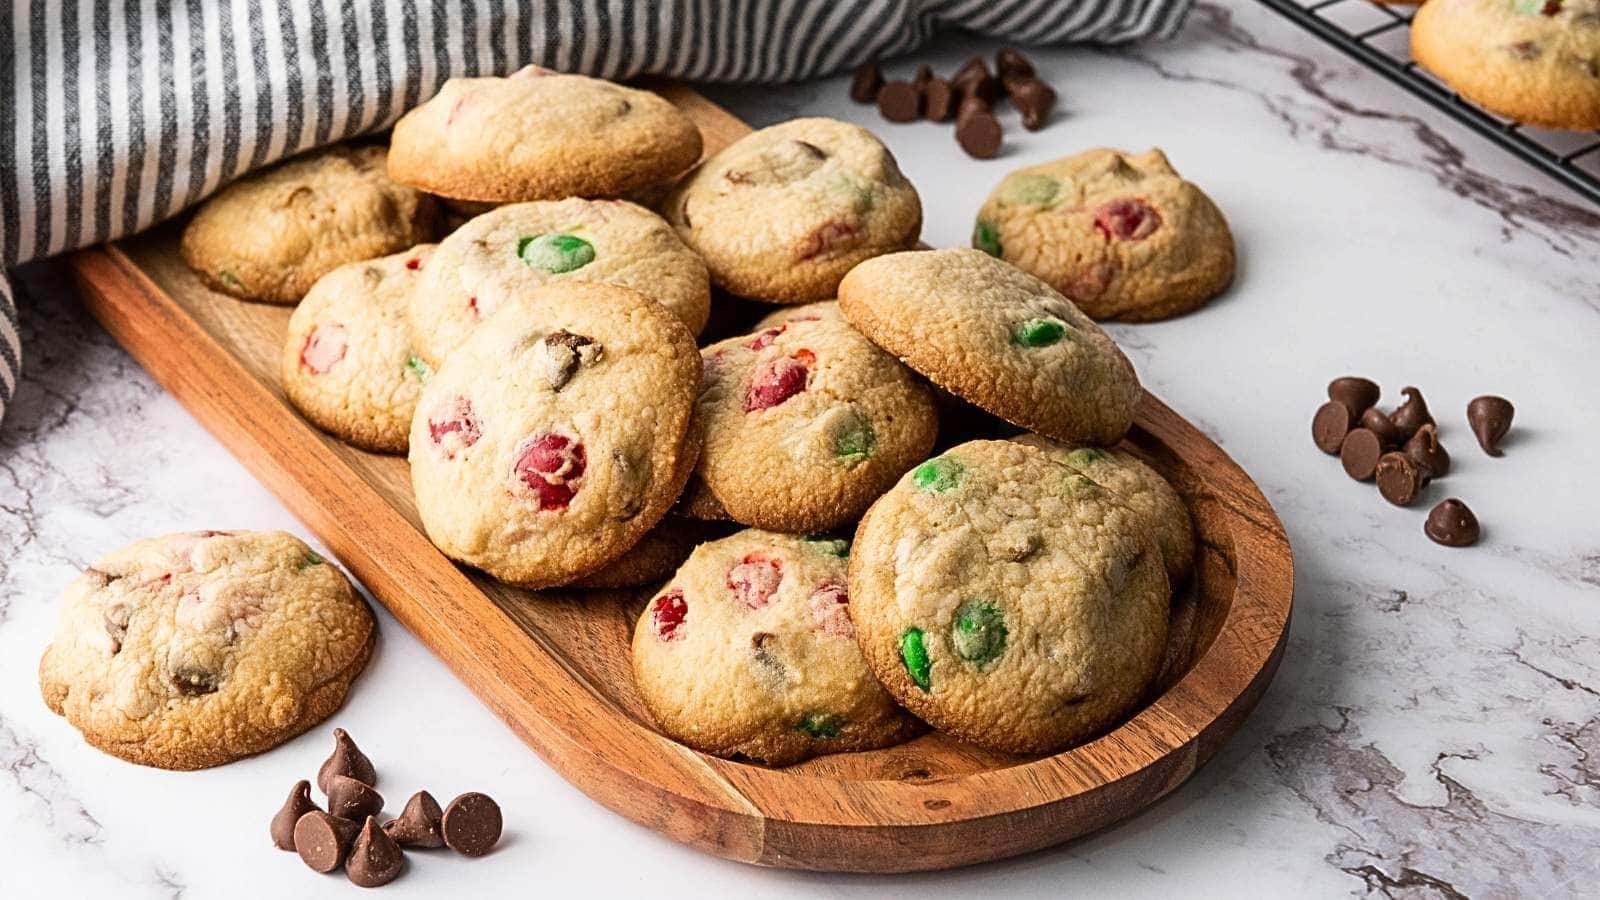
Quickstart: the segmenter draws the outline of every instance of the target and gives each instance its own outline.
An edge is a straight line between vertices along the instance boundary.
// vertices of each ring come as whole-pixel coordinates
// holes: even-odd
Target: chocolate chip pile
[[[996,74],[992,74],[983,56],[973,56],[948,79],[937,77],[929,65],[921,65],[912,80],[887,81],[878,62],[865,63],[856,70],[849,95],[859,103],[876,103],[883,118],[893,122],[910,122],[922,118],[937,122],[955,121],[957,142],[969,155],[983,160],[997,155],[1004,135],[992,107],[1005,95],[1017,109],[1026,130],[1042,129],[1057,98],[1055,89],[1037,77],[1034,66],[1020,50],[1006,47],[996,53]]]
[[[1419,389],[1409,386],[1401,390],[1406,400],[1387,415],[1377,407],[1381,389],[1373,381],[1353,375],[1334,379],[1327,388],[1328,400],[1315,413],[1311,429],[1315,445],[1326,453],[1338,455],[1346,474],[1359,481],[1374,480],[1381,495],[1395,505],[1408,506],[1417,501],[1425,486],[1448,473],[1452,460],[1438,438],[1438,427]],[[1456,547],[1473,545],[1480,537],[1480,526],[1473,512],[1459,499],[1449,498],[1435,506],[1424,523],[1424,533],[1438,544]],[[1469,425],[1485,454],[1496,457],[1503,455],[1498,445],[1510,429],[1514,408],[1505,398],[1485,395],[1473,399],[1466,408]]]
[[[350,881],[362,887],[378,887],[393,881],[404,870],[404,848],[450,848],[469,857],[483,856],[496,844],[502,831],[502,815],[497,803],[485,794],[470,792],[459,796],[443,809],[426,789],[413,794],[399,816],[379,826],[384,799],[375,789],[377,777],[373,764],[343,729],[335,729],[335,750],[319,769],[316,782],[327,798],[327,811],[320,809],[311,798],[309,781],[298,781],[270,824],[271,839],[279,849],[297,852],[306,865],[317,872],[330,873],[342,867]]]

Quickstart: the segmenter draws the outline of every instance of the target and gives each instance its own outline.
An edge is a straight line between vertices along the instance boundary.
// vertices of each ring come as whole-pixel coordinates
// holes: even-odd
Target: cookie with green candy
[[[406,319],[409,300],[430,260],[434,245],[420,245],[394,255],[341,266],[316,281],[290,318],[281,358],[281,374],[287,399],[314,425],[356,446],[377,452],[404,453],[418,394],[433,370],[411,348]]]
[[[974,441],[959,445],[913,469],[871,507],[858,527],[849,562],[851,613],[860,646],[875,676],[899,702],[938,729],[987,749],[1016,753],[1048,753],[1088,740],[1130,714],[1163,661],[1168,621],[1168,585],[1160,552],[1140,516],[1110,492],[1033,447],[1013,441]]]
[[[503,205],[478,216],[444,239],[412,302],[409,321],[413,341],[423,359],[435,365],[509,299],[545,284],[569,280],[599,282],[634,289],[664,306],[695,333],[705,326],[710,306],[710,287],[705,265],[660,217],[628,201],[568,199]]]
[[[1023,428],[1061,440],[1101,445],[1115,444],[1130,427],[1141,390],[1133,368],[1111,338],[1071,302],[1037,278],[977,250],[953,249],[888,254],[858,265],[840,284],[839,305],[846,319],[873,342],[960,399]]]
[[[936,435],[938,418],[930,390],[913,373],[842,320],[795,320],[703,348],[705,376],[696,412],[706,435],[696,480],[729,518],[747,525],[792,533],[822,531],[853,520],[903,473],[928,455]]]
[[[841,539],[800,537],[750,529],[700,546],[645,607],[636,623],[632,645],[633,668],[641,696],[662,731],[689,746],[718,756],[740,756],[772,765],[788,765],[819,754],[880,748],[905,741],[921,730],[872,677],[856,643],[845,582],[848,545]]]

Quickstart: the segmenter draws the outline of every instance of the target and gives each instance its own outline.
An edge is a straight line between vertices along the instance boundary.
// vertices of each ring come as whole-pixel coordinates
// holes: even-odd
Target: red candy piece
[[[566,509],[577,491],[586,467],[586,454],[582,444],[564,435],[550,432],[545,432],[525,438],[518,450],[514,471],[519,480],[537,495],[540,509],[546,511]]]
[[[675,588],[656,599],[652,605],[651,618],[652,626],[658,639],[670,642],[680,636],[679,631],[687,617],[687,605],[682,591]]]
[[[300,367],[313,374],[320,375],[327,372],[345,356],[348,346],[345,328],[338,324],[318,325],[307,335],[300,354]]]
[[[759,333],[747,346],[752,350],[760,350],[772,344],[778,336],[786,330],[787,325],[781,325],[776,327],[766,329]]]
[[[419,270],[421,267],[421,260],[419,256],[408,260],[405,263],[405,267],[410,270]]]
[[[482,315],[482,312],[479,307],[476,295],[468,298],[467,304],[475,319],[481,319]]]
[[[1160,215],[1142,200],[1135,198],[1121,198],[1104,204],[1095,211],[1095,227],[1109,240],[1113,237],[1123,240],[1142,240],[1155,231],[1162,223]]]
[[[762,608],[768,604],[777,591],[782,580],[782,564],[777,560],[771,559],[760,553],[751,553],[730,569],[727,575],[727,584],[741,604],[752,610]]]
[[[778,405],[806,389],[810,365],[815,362],[815,356],[811,351],[802,349],[791,356],[768,361],[758,368],[745,397],[744,410],[749,413]]]
[[[848,595],[845,585],[835,582],[826,582],[818,587],[808,599],[808,607],[813,619],[814,627],[821,632],[842,637],[854,637],[855,631],[848,610]]]
[[[472,446],[482,435],[470,401],[458,395],[428,418],[429,435],[434,444],[442,447],[447,458],[453,458],[457,450]]]

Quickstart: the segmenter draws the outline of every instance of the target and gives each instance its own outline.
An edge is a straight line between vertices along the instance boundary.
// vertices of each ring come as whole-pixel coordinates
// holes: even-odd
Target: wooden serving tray
[[[1008,857],[1086,834],[1138,811],[1174,789],[1214,753],[1255,705],[1279,664],[1292,604],[1292,556],[1274,511],[1246,474],[1190,424],[1147,393],[1128,441],[1172,480],[1192,510],[1200,543],[1196,577],[1175,599],[1173,636],[1165,672],[1150,702],[1112,732],[1072,750],[1041,758],[1007,756],[979,750],[933,732],[891,749],[820,757],[789,768],[773,769],[703,755],[657,733],[636,691],[629,661],[630,632],[646,597],[642,592],[526,593],[459,569],[431,545],[419,526],[404,458],[364,453],[325,436],[302,419],[286,401],[279,383],[279,353],[290,309],[237,301],[205,289],[179,260],[176,226],[76,254],[70,262],[92,313],[120,343],[308,526],[390,611],[554,768],[600,803],[675,840],[729,858],[762,865],[826,870],[884,872],[934,869]],[[665,86],[660,91],[696,119],[711,153],[750,129],[687,88]]]

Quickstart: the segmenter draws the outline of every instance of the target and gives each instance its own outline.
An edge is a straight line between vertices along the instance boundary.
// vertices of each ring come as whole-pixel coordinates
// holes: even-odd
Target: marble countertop
[[[605,810],[559,779],[387,614],[379,653],[334,720],[356,734],[396,791],[425,786],[441,797],[476,788],[497,796],[509,817],[503,849],[484,860],[423,856],[384,896],[615,893],[710,897],[736,889],[766,895],[1174,894],[1426,897],[1591,896],[1600,878],[1600,473],[1593,463],[1600,428],[1600,212],[1255,4],[1200,5],[1181,37],[1165,45],[1039,52],[1039,66],[1062,91],[1062,111],[1046,131],[1024,133],[1007,112],[1008,148],[999,160],[979,164],[962,156],[947,125],[890,125],[846,99],[844,78],[777,89],[717,89],[710,93],[756,125],[811,113],[855,120],[880,132],[924,194],[931,245],[965,245],[976,206],[1006,170],[1093,146],[1162,147],[1229,215],[1242,253],[1237,286],[1203,311],[1168,323],[1114,327],[1148,387],[1213,437],[1253,475],[1282,517],[1297,552],[1297,602],[1289,646],[1278,678],[1242,730],[1188,783],[1145,813],[1089,839],[1015,860],[939,874],[868,879],[753,869],[686,850]],[[292,781],[311,774],[332,745],[326,726],[253,760],[183,775],[130,766],[92,750],[38,699],[35,664],[52,633],[61,587],[95,556],[143,535],[199,527],[305,529],[92,322],[57,271],[41,266],[26,273],[21,309],[30,356],[15,407],[0,437],[0,894],[140,897],[351,896],[345,879],[318,877],[267,843],[266,822]],[[1311,446],[1308,424],[1328,379],[1348,372],[1425,390],[1457,466],[1424,500],[1462,496],[1485,523],[1484,542],[1468,551],[1440,548],[1422,536],[1423,508],[1393,508]],[[1503,460],[1482,455],[1463,422],[1468,398],[1498,392],[1518,404],[1517,425]],[[918,56],[944,70],[983,46],[948,36]]]

